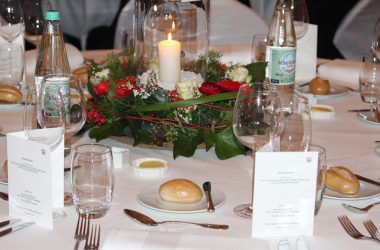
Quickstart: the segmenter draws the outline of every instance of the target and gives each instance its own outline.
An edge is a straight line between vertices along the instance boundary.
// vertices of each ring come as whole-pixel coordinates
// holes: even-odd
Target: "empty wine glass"
[[[18,0],[0,0],[0,36],[10,43],[18,37],[24,28],[24,22],[22,9],[20,4]]]
[[[290,96],[290,109],[283,110],[283,115],[281,136],[276,140],[274,137],[272,141],[272,149],[275,151],[302,151],[307,152],[310,146],[312,134],[311,127],[311,117],[310,108],[308,104],[308,100],[300,95],[294,94]]]
[[[282,112],[280,100],[277,94],[268,90],[262,83],[250,83],[240,87],[233,111],[233,132],[240,143],[252,149],[253,165],[253,177],[255,170],[255,157],[256,151],[265,145],[270,141],[270,138],[276,138],[273,135],[277,134],[281,127],[281,124],[279,123]],[[252,215],[252,204],[241,204],[234,208],[234,213],[241,217],[250,218]]]
[[[15,87],[20,88],[22,81],[24,70],[24,47],[20,44],[15,43],[11,44],[7,44],[0,47],[0,82],[4,84],[11,85]]]
[[[294,27],[297,39],[301,39],[306,33],[308,29],[309,21],[308,11],[306,1],[304,0],[292,0],[291,3],[291,8],[293,16]]]
[[[65,156],[69,155],[71,150],[71,138],[80,130],[81,130],[85,123],[87,115],[86,100],[83,89],[80,79],[77,75],[65,73],[58,73],[56,74],[50,74],[44,77],[47,84],[54,86],[59,86],[64,93],[64,101],[66,117],[65,136]]]
[[[49,145],[51,150],[54,150],[62,141],[65,129],[65,109],[64,111],[63,93],[59,86],[55,86],[47,85],[43,79],[39,94],[34,86],[27,88],[27,96],[25,104],[23,127],[27,139]]]
[[[375,54],[378,59],[380,59],[380,17],[379,17],[376,23],[374,31],[372,37],[372,50],[374,54]]]
[[[363,55],[361,63],[359,76],[360,92],[362,101],[370,104],[369,109],[374,110],[376,105],[375,104],[380,93],[380,60],[376,56],[372,54]]]
[[[47,10],[51,10],[52,8],[48,0],[24,0],[23,4],[24,18],[25,26],[25,30],[24,34],[27,41],[33,44],[37,47],[37,52],[41,40],[43,31],[44,23],[44,15]]]

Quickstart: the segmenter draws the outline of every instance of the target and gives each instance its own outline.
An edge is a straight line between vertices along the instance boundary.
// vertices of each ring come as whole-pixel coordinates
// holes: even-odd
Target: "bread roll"
[[[0,103],[16,103],[22,100],[22,95],[21,91],[16,88],[16,87],[9,85],[0,84]]]
[[[330,88],[330,84],[328,80],[317,77],[310,82],[309,86],[311,93],[315,94],[316,95],[327,95],[329,92]]]
[[[326,186],[330,189],[337,191],[344,194],[355,194],[359,191],[360,187],[360,184],[357,178],[350,170],[345,167],[341,166],[335,166],[337,167],[332,167],[328,169],[326,177]]]
[[[73,71],[73,74],[77,75],[79,77],[81,82],[83,86],[86,86],[88,83],[88,66],[84,66],[79,68],[78,68]]]
[[[159,195],[163,200],[171,202],[186,203],[196,202],[201,200],[203,195],[202,191],[198,185],[189,180],[185,179],[174,179],[162,184],[159,189]]]

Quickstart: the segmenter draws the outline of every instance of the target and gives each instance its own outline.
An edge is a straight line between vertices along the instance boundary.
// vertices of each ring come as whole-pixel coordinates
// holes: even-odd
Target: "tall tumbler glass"
[[[98,144],[84,144],[76,147],[73,152],[71,167],[72,192],[74,205],[76,208],[79,214],[90,214],[93,218],[103,217],[111,206],[114,182],[113,173],[113,160],[111,148],[107,146]]]

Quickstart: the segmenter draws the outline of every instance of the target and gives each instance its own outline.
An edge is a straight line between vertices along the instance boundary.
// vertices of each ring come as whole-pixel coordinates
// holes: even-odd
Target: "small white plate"
[[[159,195],[159,185],[155,185],[149,186],[141,190],[139,194],[137,194],[136,198],[138,202],[142,205],[151,209],[164,212],[175,213],[194,213],[207,212],[207,202],[204,194],[201,201],[192,203],[182,203],[168,202],[161,199]],[[223,205],[225,201],[225,196],[223,192],[215,188],[212,188],[212,198],[215,208],[217,208]]]
[[[331,84],[331,80],[330,83],[330,89],[328,94],[324,95],[314,95],[316,98],[321,99],[325,99],[330,98],[343,96],[347,94],[349,90],[350,89],[346,87],[338,84]],[[309,85],[307,85],[305,86],[296,88],[299,93],[304,94],[313,94],[310,92]]]
[[[380,187],[363,181],[360,181],[360,189],[358,193],[354,195],[349,195],[340,193],[326,188],[324,196],[326,198],[341,200],[361,200],[373,198],[380,195]]]
[[[368,111],[369,112],[361,112],[357,113],[357,118],[365,122],[376,125],[380,125],[380,121],[376,118],[375,113],[376,112],[372,112]]]
[[[24,104],[20,103],[15,103],[11,104],[5,103],[0,103],[0,109],[15,109],[19,108],[24,107]]]

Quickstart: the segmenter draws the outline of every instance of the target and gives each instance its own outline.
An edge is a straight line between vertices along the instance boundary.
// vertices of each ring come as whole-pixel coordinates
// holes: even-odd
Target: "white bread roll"
[[[0,84],[0,103],[16,103],[22,100],[22,94],[20,90],[19,90],[15,87],[10,85]]]
[[[346,167],[340,166],[335,166],[337,167],[332,167],[328,169],[326,176],[326,186],[330,189],[337,191],[344,194],[355,194],[359,191],[360,187],[360,185],[359,181],[355,175],[348,169]]]
[[[184,203],[188,203],[200,201],[202,199],[203,193],[199,186],[191,181],[186,179],[174,179],[169,181],[162,184],[159,189],[159,194],[162,199],[166,201],[173,202]]]

